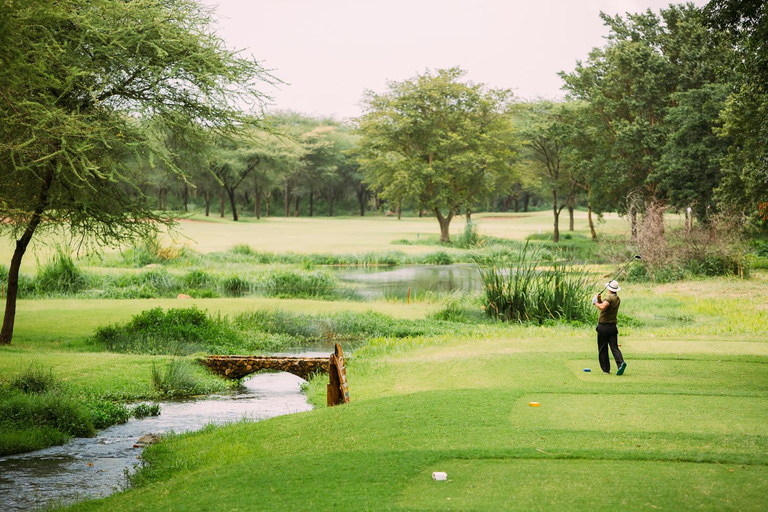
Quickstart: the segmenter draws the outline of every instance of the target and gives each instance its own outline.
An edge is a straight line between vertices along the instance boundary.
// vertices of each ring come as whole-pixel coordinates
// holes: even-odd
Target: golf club
[[[636,254],[627,263],[613,278],[611,281],[617,279],[624,271],[628,266],[631,263],[636,260],[642,260],[642,258],[640,254]],[[606,286],[600,291],[598,295],[602,294],[608,286],[608,284],[606,284]]]

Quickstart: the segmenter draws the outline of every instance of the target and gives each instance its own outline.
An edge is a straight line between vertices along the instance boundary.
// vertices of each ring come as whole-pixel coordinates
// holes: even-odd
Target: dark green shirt
[[[617,315],[621,301],[618,295],[609,292],[607,296],[602,299],[610,305],[605,309],[600,311],[598,323],[604,323],[617,324]]]

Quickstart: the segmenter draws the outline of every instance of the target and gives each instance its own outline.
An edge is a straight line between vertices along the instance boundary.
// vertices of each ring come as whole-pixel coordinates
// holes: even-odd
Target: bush
[[[637,247],[643,258],[642,264],[648,279],[658,282],[668,282],[691,276],[738,276],[744,278],[749,276],[750,264],[748,247],[743,240],[741,227],[731,219],[715,215],[708,219],[706,224],[698,224],[688,229],[667,230],[663,229],[663,208],[657,205],[646,205],[646,212],[638,230]],[[638,273],[629,274],[630,279],[635,279]]]
[[[92,339],[111,351],[118,352],[156,354],[190,354],[218,344],[237,344],[240,340],[240,336],[223,318],[214,319],[195,307],[184,309],[170,309],[166,312],[159,307],[140,313],[125,325],[111,325],[98,328]]]
[[[295,270],[283,270],[275,269],[262,278],[260,285],[266,295],[271,296],[289,298],[305,298],[322,297],[327,298],[337,295],[336,287],[337,283],[336,278],[327,272],[320,270],[308,272],[303,272]]]
[[[425,255],[423,260],[425,264],[442,265],[449,265],[453,263],[453,259],[451,255],[443,251],[439,251]]]
[[[62,386],[60,379],[54,375],[52,369],[44,369],[40,366],[34,365],[30,365],[27,369],[15,376],[10,382],[10,387],[24,393],[31,393],[38,394],[60,390]]]
[[[445,302],[439,309],[429,314],[428,318],[436,320],[461,323],[475,324],[488,320],[484,312],[484,308],[478,303],[459,297],[452,297]]]
[[[188,273],[183,277],[183,284],[186,288],[197,289],[202,289],[215,287],[217,283],[217,279],[202,270],[195,270]]]
[[[86,402],[95,429],[102,429],[117,424],[122,424],[128,421],[131,416],[131,412],[126,406],[108,400],[98,399],[92,399]]]
[[[131,411],[131,415],[136,418],[140,419],[151,416],[156,416],[160,415],[160,404],[153,404],[141,403],[133,407]]]
[[[226,384],[220,379],[210,376],[206,378],[201,376],[199,372],[203,372],[202,368],[194,368],[190,362],[184,359],[174,358],[167,363],[164,371],[158,368],[153,361],[151,372],[151,381],[154,388],[158,393],[167,396],[188,396],[206,394],[226,389]]]
[[[485,289],[484,306],[487,315],[500,320],[522,322],[536,322],[541,323],[548,320],[558,320],[588,322],[593,317],[588,299],[590,292],[588,274],[584,267],[577,267],[570,261],[564,263],[556,258],[550,259],[549,270],[540,270],[539,266],[544,262],[541,249],[537,248],[531,249],[527,243],[517,255],[508,253],[500,257],[490,257],[478,254],[474,257]]]
[[[256,253],[249,245],[245,244],[238,244],[230,248],[229,252],[236,255],[247,256],[252,256],[256,254]]]
[[[469,220],[465,225],[464,230],[460,236],[455,239],[454,244],[455,247],[464,248],[473,248],[478,246],[482,242],[482,238],[479,233],[477,224]]]
[[[95,433],[95,428],[90,414],[86,406],[80,401],[63,394],[50,393],[34,394],[9,393],[0,400],[0,418],[3,418],[3,422],[21,428],[29,427],[34,428],[47,427],[56,429],[69,436],[82,437],[92,437]]]
[[[233,297],[239,297],[251,291],[252,285],[250,281],[246,279],[236,276],[223,279],[222,286],[226,294]]]
[[[40,293],[56,293],[73,294],[87,287],[89,281],[87,276],[79,269],[76,266],[70,255],[64,252],[62,248],[58,247],[53,257],[46,263],[38,268],[35,288]]]

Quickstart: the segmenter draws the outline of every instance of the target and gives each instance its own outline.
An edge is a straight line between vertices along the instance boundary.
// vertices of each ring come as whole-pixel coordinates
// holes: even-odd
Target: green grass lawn
[[[478,324],[474,333],[398,339],[376,337],[347,360],[352,403],[336,408],[325,408],[325,376],[313,380],[306,391],[316,410],[256,423],[243,422],[168,438],[144,453],[149,465],[136,479],[137,487],[109,498],[76,504],[74,510],[661,510],[766,510],[768,481],[768,273],[756,272],[750,281],[722,278],[657,285],[622,283],[622,312],[634,320],[620,327],[622,348],[629,364],[625,376],[603,375],[598,369],[594,328],[565,325],[526,326]],[[145,309],[197,306],[214,314],[231,315],[259,308],[277,308],[304,313],[374,310],[401,319],[423,319],[437,304],[242,298],[238,299],[20,300],[13,345],[0,347],[0,380],[6,381],[32,363],[52,370],[74,388],[105,396],[138,395],[149,392],[149,372],[155,357],[104,353],[85,341],[98,326],[123,322]],[[391,241],[436,234],[435,219],[366,217],[341,219],[315,218],[232,221],[196,218],[180,225],[190,247],[200,252],[223,251],[238,243],[262,251],[358,253],[395,250],[419,252],[435,250],[428,246],[392,246]],[[551,229],[551,213],[477,215],[481,234],[518,239]],[[619,234],[626,231],[625,220],[608,217],[600,233]],[[584,213],[578,213],[576,233],[588,233]],[[448,482],[432,481],[432,471],[447,471]],[[0,243],[0,258],[11,259],[6,245]],[[464,225],[457,219],[451,230],[458,234]]]
[[[241,221],[196,215],[180,222],[172,243],[185,246],[202,253],[225,251],[238,244],[245,244],[257,251],[280,253],[290,252],[303,253],[362,254],[372,252],[401,251],[410,254],[420,254],[436,251],[434,246],[412,245],[392,245],[393,241],[405,239],[414,242],[423,237],[439,237],[439,226],[434,218],[405,217],[401,219],[376,215],[361,217],[335,217],[293,218],[275,217],[258,220],[246,217]],[[480,234],[523,241],[529,234],[552,233],[552,214],[548,211],[514,214],[489,213],[476,215],[472,218],[478,225]],[[67,237],[56,235],[35,240],[22,261],[22,273],[35,274],[38,260],[43,262],[50,258],[56,244],[64,244]],[[600,235],[613,235],[627,232],[627,221],[613,214],[606,214],[604,223],[596,225]],[[14,248],[13,241],[3,236],[0,240],[0,265],[9,266]],[[590,236],[585,212],[577,211],[575,215],[575,229],[577,234]],[[456,237],[464,231],[465,220],[458,216],[451,224],[451,234]],[[561,222],[561,233],[567,233],[567,218]],[[669,222],[678,222],[675,216],[669,215]]]
[[[640,326],[622,330],[620,341],[629,365],[624,377],[599,373],[593,329],[568,326],[486,328],[469,337],[449,336],[400,341],[375,339],[347,362],[352,403],[255,423],[240,423],[182,436],[173,436],[144,453],[150,465],[139,477],[139,487],[106,499],[78,504],[72,510],[718,510],[765,510],[768,491],[768,345],[761,327],[768,325],[764,305],[768,292],[743,283],[755,300],[738,309],[727,307],[733,299],[717,293],[725,286],[737,296],[745,292],[738,283],[709,280],[690,284],[703,298],[691,301],[669,287],[628,287],[622,292],[627,309],[653,317],[663,311],[658,327]],[[325,377],[313,380],[307,393],[316,404],[324,403]],[[447,471],[448,481],[438,482],[431,479],[432,471]]]

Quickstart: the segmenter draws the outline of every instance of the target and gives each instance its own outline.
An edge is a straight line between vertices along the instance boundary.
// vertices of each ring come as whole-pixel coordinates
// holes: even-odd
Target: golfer
[[[626,364],[618,345],[617,315],[621,301],[617,293],[620,289],[618,282],[614,279],[605,287],[608,291],[604,300],[599,293],[593,300],[593,303],[600,311],[596,330],[599,356],[599,362],[604,374],[610,374],[610,361],[608,351],[608,346],[613,354],[617,369],[616,375],[622,375],[626,367]]]

